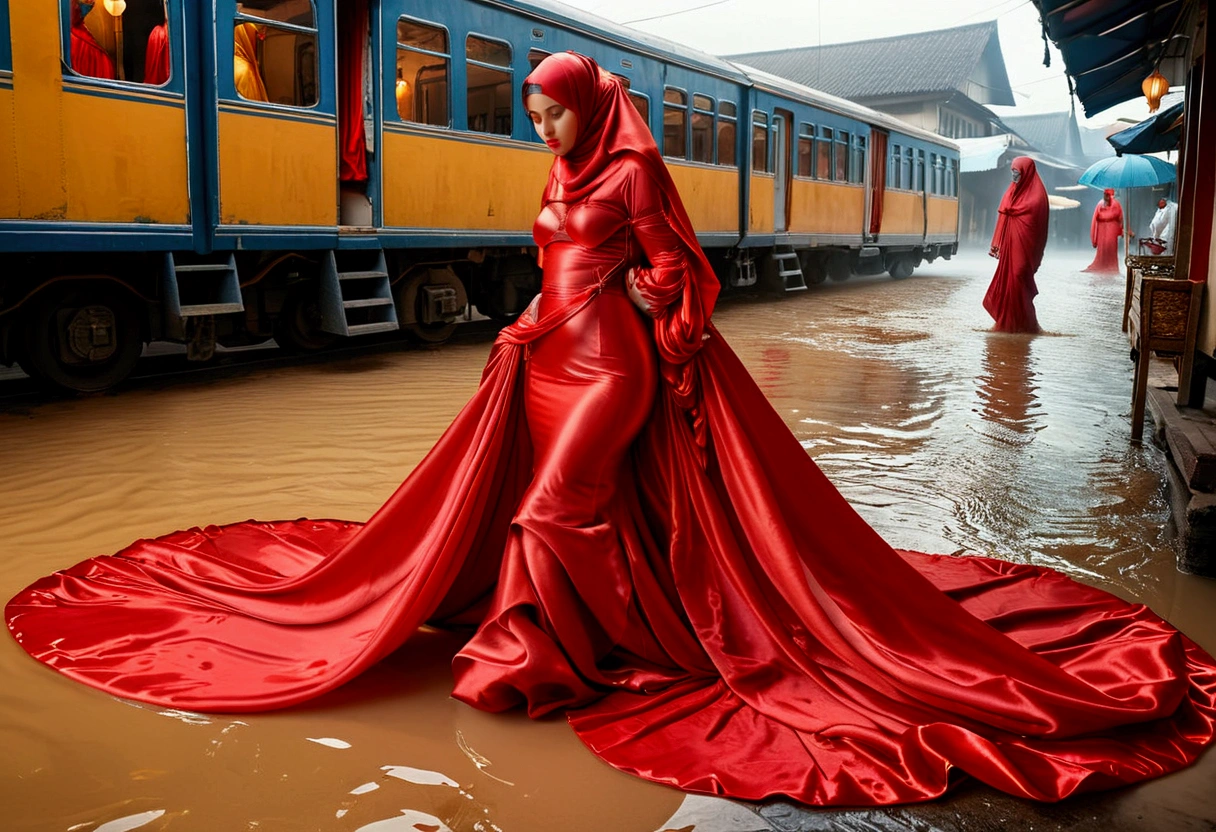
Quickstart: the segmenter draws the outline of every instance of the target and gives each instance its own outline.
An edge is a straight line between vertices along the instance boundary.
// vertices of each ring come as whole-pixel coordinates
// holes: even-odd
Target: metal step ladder
[[[384,251],[377,249],[371,250],[327,251],[320,287],[320,307],[323,331],[348,337],[373,333],[392,331],[400,329],[390,284]]]
[[[775,261],[776,273],[780,287],[786,292],[802,291],[808,289],[798,255],[792,246],[775,246],[770,257]]]
[[[171,337],[184,338],[189,320],[244,311],[234,254],[227,254],[224,259],[217,259],[213,256],[176,255],[170,252],[165,254],[162,281],[162,293],[165,331]],[[199,262],[179,262],[179,258],[195,260]]]

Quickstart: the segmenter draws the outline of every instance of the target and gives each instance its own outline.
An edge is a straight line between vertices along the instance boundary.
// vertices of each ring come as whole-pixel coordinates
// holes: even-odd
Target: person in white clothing
[[[1165,255],[1173,255],[1173,243],[1177,214],[1177,203],[1163,198],[1158,203],[1158,210],[1150,223],[1148,236],[1143,240],[1156,254]]]

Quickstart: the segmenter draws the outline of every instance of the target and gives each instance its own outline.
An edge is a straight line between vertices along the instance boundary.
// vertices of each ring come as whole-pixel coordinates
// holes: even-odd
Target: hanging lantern
[[[1169,91],[1169,80],[1155,69],[1142,83],[1142,90],[1147,100],[1150,113],[1155,113],[1159,108],[1161,99]]]

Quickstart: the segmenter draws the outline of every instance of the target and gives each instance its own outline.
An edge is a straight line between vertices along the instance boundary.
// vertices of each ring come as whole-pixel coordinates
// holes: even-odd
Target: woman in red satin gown
[[[1123,211],[1121,205],[1114,195],[1114,190],[1108,187],[1104,192],[1102,201],[1096,206],[1091,223],[1091,244],[1096,250],[1095,259],[1082,271],[1110,274],[1120,274],[1120,269],[1118,257],[1119,245],[1123,224]]]
[[[1045,190],[1032,159],[1018,156],[1011,164],[1012,181],[1000,204],[997,223],[989,253],[998,259],[998,266],[983,302],[984,307],[993,318],[995,331],[1033,333],[1040,331],[1034,307],[1034,298],[1038,292],[1034,277],[1042,261],[1048,234],[1049,207]]]
[[[526,101],[556,157],[534,233],[543,250],[544,284],[538,300],[495,341],[479,390],[415,471],[366,524],[332,521],[248,522],[176,532],[50,575],[18,594],[5,608],[9,629],[30,654],[59,671],[115,695],[200,711],[254,711],[289,706],[333,689],[395,650],[422,624],[477,628],[453,662],[456,696],[480,709],[564,710],[575,731],[596,754],[619,769],[684,789],[753,800],[780,794],[818,805],[873,805],[921,801],[941,795],[963,772],[1013,794],[1043,800],[1142,780],[1187,766],[1211,743],[1216,725],[1216,661],[1152,612],[1038,566],[894,551],[855,513],[809,458],[709,320],[718,288],[653,140],[618,81],[581,55],[548,56],[525,81]]]

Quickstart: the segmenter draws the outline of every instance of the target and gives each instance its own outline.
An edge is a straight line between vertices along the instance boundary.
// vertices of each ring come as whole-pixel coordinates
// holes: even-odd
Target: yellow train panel
[[[954,235],[957,229],[958,213],[958,199],[928,196],[928,235]]]
[[[414,134],[384,132],[384,215],[386,227],[487,230],[530,232],[539,209],[540,199],[553,157],[547,149]]]
[[[924,231],[924,212],[921,194],[887,190],[884,195],[883,211],[880,235],[912,235],[921,236]]]
[[[748,230],[752,233],[772,233],[774,229],[774,196],[775,180],[773,176],[753,175],[750,184]]]
[[[338,218],[338,182],[336,128],[333,124],[309,122],[258,113],[222,111],[219,115],[220,146],[219,151],[220,215],[222,224],[252,224],[294,226],[335,226]]]
[[[17,178],[17,164],[13,117],[14,100],[12,90],[5,87],[0,87],[0,218],[16,218],[19,213],[19,206]]]
[[[189,222],[188,164],[186,146],[186,122],[184,106],[125,100],[97,94],[72,93],[69,88],[63,97],[63,119],[65,135],[77,137],[93,136],[93,141],[66,155],[65,163],[68,198],[67,220],[86,222],[139,222],[184,224]]]
[[[63,219],[67,213],[67,188],[64,169],[64,132],[62,122],[62,76],[60,48],[59,6],[56,0],[23,0],[8,3],[12,38],[13,78],[14,82],[12,120],[14,125],[37,125],[36,129],[15,130],[13,137],[17,169],[17,217],[25,219]],[[80,143],[81,152],[99,152],[105,145],[96,141],[97,128],[88,134],[95,141]]]
[[[793,179],[791,186],[791,211],[789,231],[793,233],[805,233],[860,236],[862,232],[865,201],[865,190],[862,186]]]
[[[739,171],[733,168],[713,168],[675,164],[668,161],[667,165],[682,201],[688,212],[694,229],[699,233],[724,232],[738,232],[738,213],[739,195],[738,191]]]

